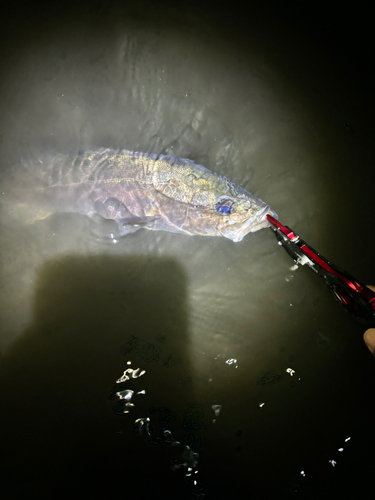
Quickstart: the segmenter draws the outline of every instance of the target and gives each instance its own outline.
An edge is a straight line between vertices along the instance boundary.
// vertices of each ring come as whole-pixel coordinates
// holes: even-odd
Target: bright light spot
[[[345,440],[345,442],[347,442],[352,438],[350,437],[346,437]]]
[[[288,373],[292,376],[295,374],[295,370],[294,370],[291,368],[287,368],[286,371]]]
[[[329,460],[329,464],[330,462],[332,466],[335,467],[337,462],[334,460]]]
[[[127,364],[130,365],[131,363],[131,361],[128,361]]]
[[[304,477],[306,476],[306,475],[305,471],[301,470],[303,471],[300,471],[300,475]]]
[[[231,365],[235,363],[237,363],[237,359],[231,358],[227,360],[226,359],[226,364]]]
[[[131,378],[137,378],[145,374],[147,372],[144,370],[140,371],[140,369],[138,368],[134,370],[130,368],[128,368],[128,369],[124,371],[122,376],[115,382],[117,383],[121,383],[126,381],[130,379]]]
[[[150,418],[148,417],[144,417],[146,418],[140,418],[135,420],[135,424],[138,424],[140,428],[141,427],[146,424],[150,422]]]
[[[261,408],[266,404],[263,402],[261,403],[259,403],[259,407]]]
[[[137,392],[137,396],[139,394],[144,394],[147,392],[144,390]]]
[[[123,390],[125,391],[120,391],[115,394],[121,399],[130,400],[132,397],[134,393],[134,391],[130,390]]]
[[[222,407],[222,405],[212,405],[212,410],[213,408],[216,418],[219,415]]]
[[[298,269],[298,264],[296,264],[290,267],[291,272],[292,271],[294,271]]]
[[[337,450],[340,452],[341,452],[345,449],[343,448],[342,447]]]
[[[312,265],[313,265],[312,261],[306,256],[304,255],[299,257],[297,261],[298,264],[303,265],[307,264],[311,266]]]

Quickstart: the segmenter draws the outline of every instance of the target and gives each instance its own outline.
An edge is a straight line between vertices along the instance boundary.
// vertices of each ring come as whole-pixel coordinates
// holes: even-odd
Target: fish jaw
[[[251,232],[255,232],[261,229],[271,226],[267,218],[267,215],[270,215],[276,219],[278,219],[277,215],[274,211],[270,209],[269,205],[266,205],[256,212],[254,215],[247,218],[241,222],[231,222],[229,219],[226,223],[218,225],[218,230],[221,235],[235,242],[240,242],[247,234]]]

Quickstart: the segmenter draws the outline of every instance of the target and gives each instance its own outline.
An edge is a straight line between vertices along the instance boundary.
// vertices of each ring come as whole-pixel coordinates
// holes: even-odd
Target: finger
[[[371,329],[367,330],[364,334],[364,340],[367,346],[371,353],[375,356],[375,329]],[[368,288],[375,292],[375,286],[367,285]]]
[[[375,328],[370,328],[372,329],[368,329],[364,334],[364,341],[366,345],[372,354],[375,356]]]

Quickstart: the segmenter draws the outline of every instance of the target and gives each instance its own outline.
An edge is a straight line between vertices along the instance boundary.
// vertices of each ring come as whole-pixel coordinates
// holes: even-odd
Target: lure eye
[[[229,199],[225,199],[221,200],[217,203],[215,208],[216,212],[220,213],[224,215],[227,215],[233,212],[234,210],[233,201]]]

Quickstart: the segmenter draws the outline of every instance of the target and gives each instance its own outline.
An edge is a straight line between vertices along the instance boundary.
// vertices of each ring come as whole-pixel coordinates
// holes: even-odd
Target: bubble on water
[[[345,449],[343,448],[342,447],[337,450],[340,452],[341,452]]]
[[[305,477],[306,475],[305,471],[303,470],[301,470],[300,473],[301,476]]]
[[[226,362],[225,360],[226,364],[231,365],[237,363],[237,359],[233,358],[229,358],[231,359],[227,359]]]
[[[345,438],[345,442],[347,442],[352,438],[350,436],[346,436]]]
[[[150,418],[148,417],[143,417],[135,420],[135,427],[139,432],[143,434],[150,435]]]
[[[291,368],[288,368],[287,367],[286,372],[290,374],[290,376],[294,376],[295,372],[296,371]]]
[[[213,408],[216,418],[219,415],[222,407],[222,405],[212,405],[212,410]]]
[[[259,403],[259,407],[262,408],[265,404],[266,403],[263,402]]]
[[[334,467],[335,467],[337,462],[336,461],[332,459],[333,460],[329,460],[329,463]]]
[[[110,233],[110,238],[112,243],[114,244],[118,243],[118,241],[115,237],[114,233]]]

